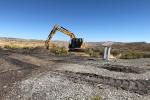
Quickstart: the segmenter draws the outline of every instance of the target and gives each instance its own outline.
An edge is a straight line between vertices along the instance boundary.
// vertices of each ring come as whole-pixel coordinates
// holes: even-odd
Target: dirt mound
[[[46,54],[44,53],[49,53],[51,52],[43,47],[36,47],[31,49],[27,52],[29,53],[33,53],[38,54],[36,53],[41,53]]]

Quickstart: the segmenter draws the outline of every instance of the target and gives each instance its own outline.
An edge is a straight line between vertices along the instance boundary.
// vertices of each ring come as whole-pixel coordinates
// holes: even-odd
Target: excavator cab
[[[82,47],[83,43],[83,39],[81,38],[72,38],[69,44],[69,51],[71,51],[80,50]]]

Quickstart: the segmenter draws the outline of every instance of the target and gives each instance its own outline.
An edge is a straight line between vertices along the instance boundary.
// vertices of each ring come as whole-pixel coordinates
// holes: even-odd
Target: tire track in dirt
[[[146,95],[150,94],[150,80],[134,80],[120,79],[116,79],[109,77],[107,77],[91,73],[83,73],[79,72],[65,71],[57,71],[64,74],[66,78],[67,77],[70,80],[76,83],[77,82],[86,82],[94,85],[95,84],[101,84],[108,85],[114,87],[118,89],[122,89],[130,92],[137,93],[141,95]]]
[[[101,67],[101,68],[106,69],[110,71],[120,72],[129,73],[141,74],[146,72],[148,69],[144,69],[136,67],[131,66],[117,65],[106,64]]]

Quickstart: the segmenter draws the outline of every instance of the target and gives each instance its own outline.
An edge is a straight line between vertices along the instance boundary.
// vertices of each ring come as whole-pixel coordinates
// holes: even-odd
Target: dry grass
[[[0,47],[3,48],[17,48],[15,49],[20,48],[29,48],[42,47],[44,46],[44,41],[28,41],[14,40],[0,40]]]

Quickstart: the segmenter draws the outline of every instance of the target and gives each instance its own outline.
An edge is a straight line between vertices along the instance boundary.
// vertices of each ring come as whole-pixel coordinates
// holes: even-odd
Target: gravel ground
[[[100,84],[92,84],[94,85],[89,84],[86,82],[79,82],[75,83],[67,79],[64,74],[62,74],[54,72],[49,72],[42,74],[35,77],[36,78],[31,78],[23,81],[21,82],[16,83],[12,89],[12,91],[3,99],[10,100],[10,99],[17,100],[58,100],[93,100],[91,99],[97,96],[101,97],[104,100],[141,100],[143,97],[140,95],[134,93],[130,93],[126,91],[122,90],[118,90],[114,88]],[[148,100],[147,98],[146,100]]]
[[[1,50],[0,65],[0,99],[3,100],[97,100],[94,98],[100,98],[103,100],[150,100],[150,59],[121,60],[113,61],[109,62],[104,62],[100,59],[95,58],[71,56],[67,57],[59,57],[48,54],[48,55],[41,53],[34,53],[30,52],[26,53],[10,52],[12,51]]]

